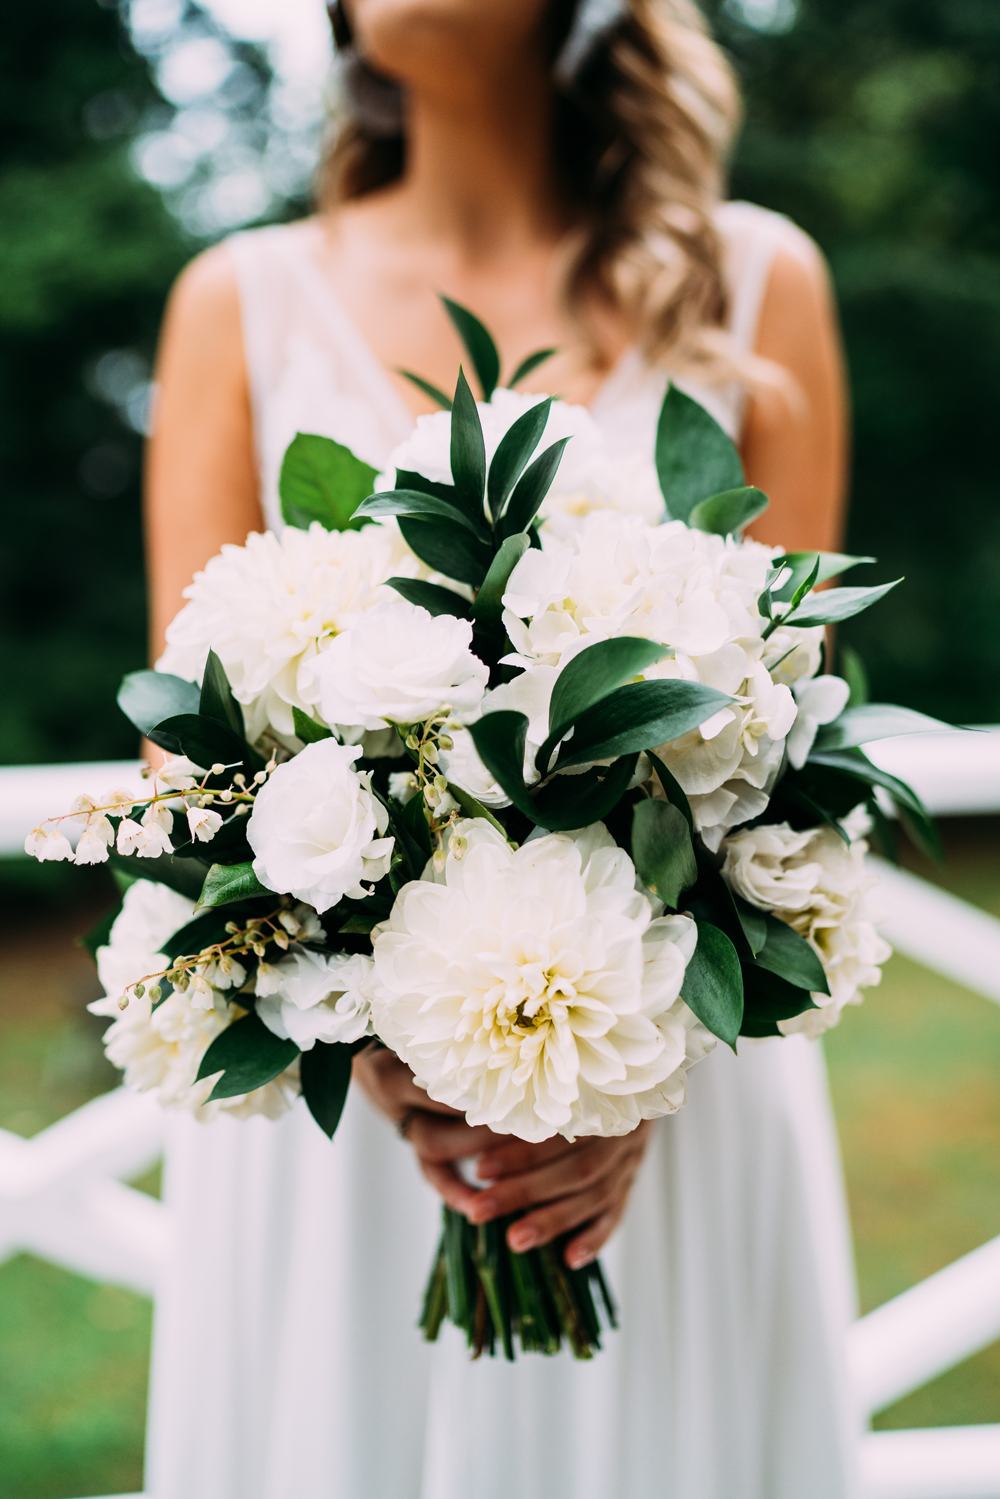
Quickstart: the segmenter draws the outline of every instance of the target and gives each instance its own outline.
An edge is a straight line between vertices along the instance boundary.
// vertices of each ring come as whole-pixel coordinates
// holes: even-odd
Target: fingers
[[[544,1202],[574,1194],[592,1186],[607,1174],[615,1159],[604,1147],[605,1142],[590,1141],[579,1143],[546,1163],[514,1175],[502,1178],[482,1190],[475,1203],[471,1214],[473,1222],[481,1223]]]
[[[418,1157],[421,1171],[425,1178],[441,1197],[447,1206],[468,1217],[477,1195],[477,1189],[467,1185],[450,1165],[433,1163]]]
[[[413,1115],[405,1136],[416,1150],[421,1159],[432,1164],[445,1164],[474,1156],[494,1143],[497,1137],[487,1126],[470,1127],[461,1117],[454,1119],[421,1110]]]
[[[620,1222],[624,1206],[624,1198],[610,1208],[600,1214],[586,1226],[582,1232],[568,1241],[564,1253],[565,1263],[572,1269],[579,1269],[596,1258]]]
[[[620,1190],[618,1186],[605,1178],[597,1187],[550,1203],[527,1214],[511,1226],[507,1233],[507,1243],[513,1251],[522,1252],[543,1246],[573,1229],[581,1226],[605,1214],[616,1205]]]
[[[477,1174],[483,1181],[493,1181],[517,1172],[525,1171],[566,1154],[573,1149],[572,1143],[559,1136],[555,1136],[550,1139],[534,1144],[510,1137],[500,1137],[497,1146],[481,1156],[477,1164]]]

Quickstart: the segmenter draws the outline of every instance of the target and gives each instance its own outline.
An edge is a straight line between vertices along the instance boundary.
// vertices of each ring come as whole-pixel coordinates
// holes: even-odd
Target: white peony
[[[414,725],[443,715],[458,722],[477,716],[488,678],[488,667],[471,651],[472,623],[447,614],[436,615],[396,597],[375,607],[330,643],[313,667],[320,715],[327,724],[377,731],[390,725]]]
[[[863,822],[852,815],[844,824],[851,841],[846,845],[833,828],[826,826],[796,832],[786,823],[760,826],[733,834],[725,841],[723,875],[733,890],[749,902],[783,919],[810,942],[822,961],[831,993],[811,995],[816,1007],[778,1024],[784,1034],[801,1032],[815,1037],[836,1024],[845,1005],[861,1003],[864,990],[880,982],[880,967],[892,953],[875,924],[871,895],[876,883],[867,863],[868,846],[860,832]]]
[[[384,583],[390,575],[414,576],[421,568],[394,525],[370,525],[356,531],[328,531],[317,522],[307,528],[250,535],[243,546],[225,545],[184,591],[187,602],[168,628],[166,647],[156,666],[191,681],[200,681],[209,648],[218,654],[245,714],[248,737],[256,742],[268,727],[288,739],[294,735],[292,707],[315,714],[315,683],[307,668],[350,623],[380,600],[397,597]]]
[[[394,839],[384,836],[388,823],[388,812],[371,791],[369,774],[353,769],[361,748],[342,745],[332,738],[309,745],[294,758],[278,766],[257,794],[247,825],[247,837],[255,856],[253,868],[258,879],[272,891],[291,894],[323,913],[345,896],[361,898],[388,872]]]
[[[562,437],[569,437],[552,485],[540,510],[547,534],[563,534],[572,529],[580,518],[608,508],[633,516],[652,526],[663,518],[663,501],[652,462],[611,455],[603,433],[586,408],[557,400],[553,403],[534,457]],[[385,471],[375,481],[378,490],[394,488],[397,470],[413,471],[439,484],[452,482],[450,457],[451,413],[442,411],[419,416],[410,435],[391,454]],[[502,388],[495,391],[490,401],[477,403],[488,463],[504,435],[520,417],[545,397]]]
[[[275,964],[260,964],[256,975],[257,1012],[265,1025],[281,1039],[291,1039],[302,1051],[311,1049],[316,1042],[341,1043],[358,1040],[369,1031],[370,1017],[372,960],[361,954],[322,954],[305,949],[287,955]]]
[[[634,865],[601,825],[572,834],[542,834],[516,850],[482,819],[460,823],[451,837],[443,870],[403,886],[388,921],[374,933],[375,984],[374,1030],[410,1067],[432,1098],[465,1112],[470,1122],[536,1141],[555,1135],[623,1134],[642,1120],[675,1111],[684,1100],[685,1072],[715,1043],[680,998],[685,969],[696,944],[696,929],[689,917],[658,915],[663,908],[638,889]]]
[[[126,1085],[138,1091],[154,1093],[161,1104],[192,1109],[202,1120],[220,1111],[235,1114],[263,1113],[272,1118],[285,1111],[298,1089],[294,1069],[253,1093],[205,1105],[216,1077],[195,1081],[205,1051],[219,1033],[247,1013],[241,1006],[228,1002],[223,995],[213,991],[207,1007],[191,1002],[188,993],[175,991],[154,1008],[147,992],[140,997],[133,992],[124,1011],[120,1007],[121,997],[131,985],[165,968],[168,961],[159,948],[194,915],[194,903],[157,883],[139,879],[126,890],[122,910],[111,927],[108,944],[98,949],[97,963],[104,996],[87,1007],[94,1013],[113,1019],[103,1038],[108,1059],[123,1072]]]

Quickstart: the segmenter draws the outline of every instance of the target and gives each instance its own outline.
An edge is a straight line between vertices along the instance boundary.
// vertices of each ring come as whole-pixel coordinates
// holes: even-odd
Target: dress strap
[[[729,330],[739,354],[750,354],[755,346],[760,315],[775,254],[802,232],[785,216],[744,201],[732,201],[721,205],[717,221],[723,240],[726,279],[729,293]]]

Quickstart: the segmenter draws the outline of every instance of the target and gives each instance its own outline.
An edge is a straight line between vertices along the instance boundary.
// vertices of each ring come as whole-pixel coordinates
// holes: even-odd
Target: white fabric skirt
[[[335,1142],[328,1142],[300,1105],[283,1121],[172,1121],[165,1184],[174,1238],[155,1327],[146,1478],[154,1499],[599,1499],[854,1499],[858,1424],[844,1370],[845,1332],[854,1307],[847,1224],[821,1054],[814,1044],[798,1039],[742,1044],[738,1061],[722,1045],[691,1073],[687,1107],[657,1124],[623,1224],[603,1257],[622,1320],[591,1364],[565,1357],[471,1362],[458,1332],[446,1327],[437,1346],[424,1345],[415,1324],[438,1229],[438,1202],[420,1179],[410,1152],[356,1089]]]

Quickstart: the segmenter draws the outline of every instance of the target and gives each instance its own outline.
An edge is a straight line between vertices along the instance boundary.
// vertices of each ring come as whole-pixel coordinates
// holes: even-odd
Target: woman
[[[148,1484],[155,1499],[586,1499],[843,1499],[852,1493],[852,1419],[840,1363],[850,1281],[836,1165],[819,1059],[799,1040],[746,1046],[738,1062],[721,1049],[693,1075],[686,1109],[624,1139],[522,1145],[438,1109],[389,1055],[361,1059],[349,1114],[332,1148],[300,1111],[280,1123],[176,1125],[166,1183],[177,1232],[157,1321]],[[655,417],[669,372],[679,375],[739,437],[750,479],[772,496],[765,535],[792,547],[833,547],[839,538],[845,440],[838,341],[824,269],[812,244],[785,220],[745,204],[720,204],[721,160],[734,113],[732,80],[685,0],[568,5],[558,0],[356,0],[332,9],[350,111],[327,161],[322,209],[303,223],[241,235],[194,261],[174,289],[163,333],[156,426],[149,457],[149,547],[157,644],[192,572],[223,544],[277,519],[276,478],[282,450],[297,428],[330,432],[378,466],[427,403],[393,371],[410,367],[440,386],[452,384],[460,351],[435,294],[441,290],[474,309],[494,331],[508,365],[544,344],[561,350],[532,383],[587,405],[619,451],[652,454]],[[437,1195],[477,1220],[524,1208],[510,1242],[521,1249],[568,1231],[567,1260],[578,1265],[605,1247],[624,1326],[592,1366],[539,1358],[470,1367],[457,1336],[425,1348],[412,1326],[437,1227]],[[477,1157],[481,1194],[455,1167]]]

